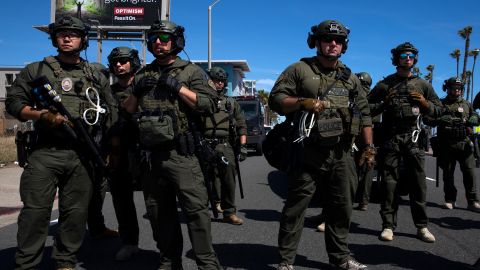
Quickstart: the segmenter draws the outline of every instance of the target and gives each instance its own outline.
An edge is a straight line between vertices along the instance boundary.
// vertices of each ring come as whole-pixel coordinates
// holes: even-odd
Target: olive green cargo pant
[[[381,185],[381,207],[380,214],[382,218],[382,228],[388,228],[395,229],[397,225],[397,212],[399,207],[400,191],[399,187],[400,181],[405,181],[400,184],[407,188],[409,193],[410,205],[411,212],[415,226],[419,228],[427,227],[428,221],[426,210],[426,191],[427,193],[425,170],[424,172],[425,155],[425,151],[419,147],[417,143],[412,142],[412,137],[410,132],[405,134],[396,135],[386,140],[382,150],[384,154],[384,176]],[[401,178],[399,168],[400,164],[400,160],[403,160],[403,166],[408,169],[408,177]]]
[[[289,174],[288,193],[281,217],[279,234],[278,239],[279,251],[282,262],[293,264],[303,228],[305,215],[306,210],[317,187],[321,189],[324,205],[323,214],[325,218],[326,226],[325,237],[326,247],[330,263],[337,264],[342,263],[347,260],[350,254],[348,247],[347,240],[349,232],[350,220],[354,195],[357,187],[357,179],[356,170],[352,154],[350,149],[340,149],[337,145],[336,149],[326,150],[330,151],[323,163],[327,170],[320,170],[316,168],[306,169],[302,168]]]
[[[215,148],[216,153],[217,152],[219,159],[215,167],[213,168],[215,177],[214,186],[215,192],[217,195],[220,202],[221,207],[223,211],[223,216],[226,217],[236,213],[235,197],[236,181],[236,175],[235,158],[234,154],[233,149],[227,142],[222,144],[218,144]]]
[[[181,258],[183,251],[183,239],[177,207],[177,198],[187,220],[187,226],[198,269],[220,269],[220,265],[212,245],[210,214],[208,208],[208,197],[201,169],[198,160],[195,156],[180,156],[175,149],[170,151],[156,151],[151,153],[151,167],[144,180],[144,194],[146,206],[152,229],[154,239],[160,252],[161,266],[167,269],[181,269]]]
[[[52,255],[57,267],[74,267],[76,263],[76,255],[82,243],[86,227],[87,211],[91,194],[92,183],[86,168],[81,162],[76,152],[72,150],[64,150],[52,148],[41,148],[33,152],[28,159],[28,163],[21,177],[20,188],[20,195],[24,205],[18,218],[18,230],[17,237],[18,247],[15,257],[15,269],[35,269],[41,262],[49,225],[53,203],[58,187],[59,221],[59,228],[56,236]]]
[[[445,202],[455,203],[457,195],[457,190],[454,183],[454,174],[457,161],[458,161],[463,177],[463,182],[465,190],[465,194],[468,204],[471,205],[475,202],[478,201],[476,189],[475,160],[473,153],[473,147],[470,143],[470,141],[454,142],[442,141],[442,148],[440,152],[439,160],[442,165],[444,186]]]

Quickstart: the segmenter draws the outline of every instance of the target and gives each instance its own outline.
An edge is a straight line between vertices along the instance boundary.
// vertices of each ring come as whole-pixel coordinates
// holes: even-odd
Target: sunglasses
[[[148,37],[148,41],[152,43],[157,41],[157,39],[160,39],[161,42],[165,43],[171,40],[171,35],[167,34],[158,34],[156,35],[152,35]]]
[[[58,32],[54,35],[58,38],[66,38],[64,37],[73,38],[80,38],[81,36],[80,34],[74,31],[61,31],[59,32]]]
[[[119,64],[123,65],[129,62],[131,60],[127,58],[115,58],[117,59],[113,59],[111,63],[112,64],[121,63]]]
[[[345,44],[346,39],[344,37],[328,36],[324,36],[319,39],[323,42],[327,43],[331,43],[333,41],[338,44]]]
[[[401,59],[406,59],[407,57],[411,59],[415,58],[416,56],[416,54],[410,53],[411,54],[403,53],[399,55]]]

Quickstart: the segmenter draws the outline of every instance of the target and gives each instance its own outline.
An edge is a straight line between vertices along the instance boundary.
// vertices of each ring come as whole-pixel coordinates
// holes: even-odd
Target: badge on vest
[[[67,77],[68,78],[64,78],[61,82],[61,86],[63,91],[68,92],[72,89],[73,85],[72,79]]]
[[[458,109],[458,112],[463,113],[464,112],[464,108],[462,107],[458,107],[457,111]]]

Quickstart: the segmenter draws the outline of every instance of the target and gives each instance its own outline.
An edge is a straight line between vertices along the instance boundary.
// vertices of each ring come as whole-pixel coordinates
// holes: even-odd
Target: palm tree
[[[470,86],[472,85],[470,85],[472,73],[471,71],[466,71],[466,78],[465,83],[467,87],[466,88],[466,92],[467,94],[466,99],[468,102],[470,95],[471,88]]]
[[[459,75],[459,60],[461,55],[461,51],[458,49],[453,49],[455,50],[451,53],[450,54],[451,57],[456,59],[456,77],[460,76]]]
[[[419,71],[421,70],[417,67],[413,67],[412,72],[415,76],[420,76],[423,74]]]
[[[257,91],[258,95],[259,98],[261,103],[265,106],[269,103],[268,102],[269,92],[266,91],[262,89],[261,89]]]
[[[431,65],[431,64],[426,67],[427,72],[428,71],[430,72],[425,76],[425,80],[426,78],[430,83],[431,85],[433,81],[433,77],[434,65]]]
[[[474,93],[474,74],[476,61],[478,56],[480,52],[480,49],[476,48],[469,52],[469,56],[473,56],[473,64],[471,74],[472,72],[471,80],[472,92],[470,98],[471,96],[471,101],[473,101]]]
[[[464,81],[465,83],[466,77],[466,71],[467,65],[468,55],[470,44],[470,36],[472,32],[473,28],[470,26],[466,26],[466,27],[458,31],[458,33],[465,41],[464,61],[462,75],[462,81]]]
[[[265,123],[263,124],[271,126],[274,122],[276,123],[278,118],[278,114],[274,112],[269,108],[268,103],[269,92],[266,91],[262,89],[257,91],[260,101],[263,105],[265,109],[265,114],[264,118]]]

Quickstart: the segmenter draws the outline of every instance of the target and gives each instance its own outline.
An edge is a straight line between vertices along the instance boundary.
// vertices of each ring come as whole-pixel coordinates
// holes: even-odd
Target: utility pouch
[[[319,146],[324,147],[332,146],[336,144],[340,141],[341,137],[344,133],[342,118],[337,115],[330,118],[326,118],[318,119],[315,124],[317,131],[312,137],[314,143]]]
[[[19,131],[16,133],[15,140],[17,151],[17,157],[18,165],[23,168],[27,163],[28,156],[30,155],[37,142],[37,133],[34,131],[27,131],[25,132]]]
[[[217,161],[217,153],[214,148],[203,139],[202,142],[200,151],[205,161],[210,164],[212,163],[216,163]]]
[[[139,120],[139,140],[141,145],[148,148],[157,147],[173,141],[175,135],[174,134],[173,121],[171,116],[166,114],[158,116],[142,116]]]
[[[274,126],[273,129],[268,132],[265,139],[262,143],[262,148],[265,158],[270,165],[275,168],[281,171],[288,172],[291,168],[293,166],[292,162],[293,148],[294,150],[293,142],[295,126],[291,122],[287,120]]]

